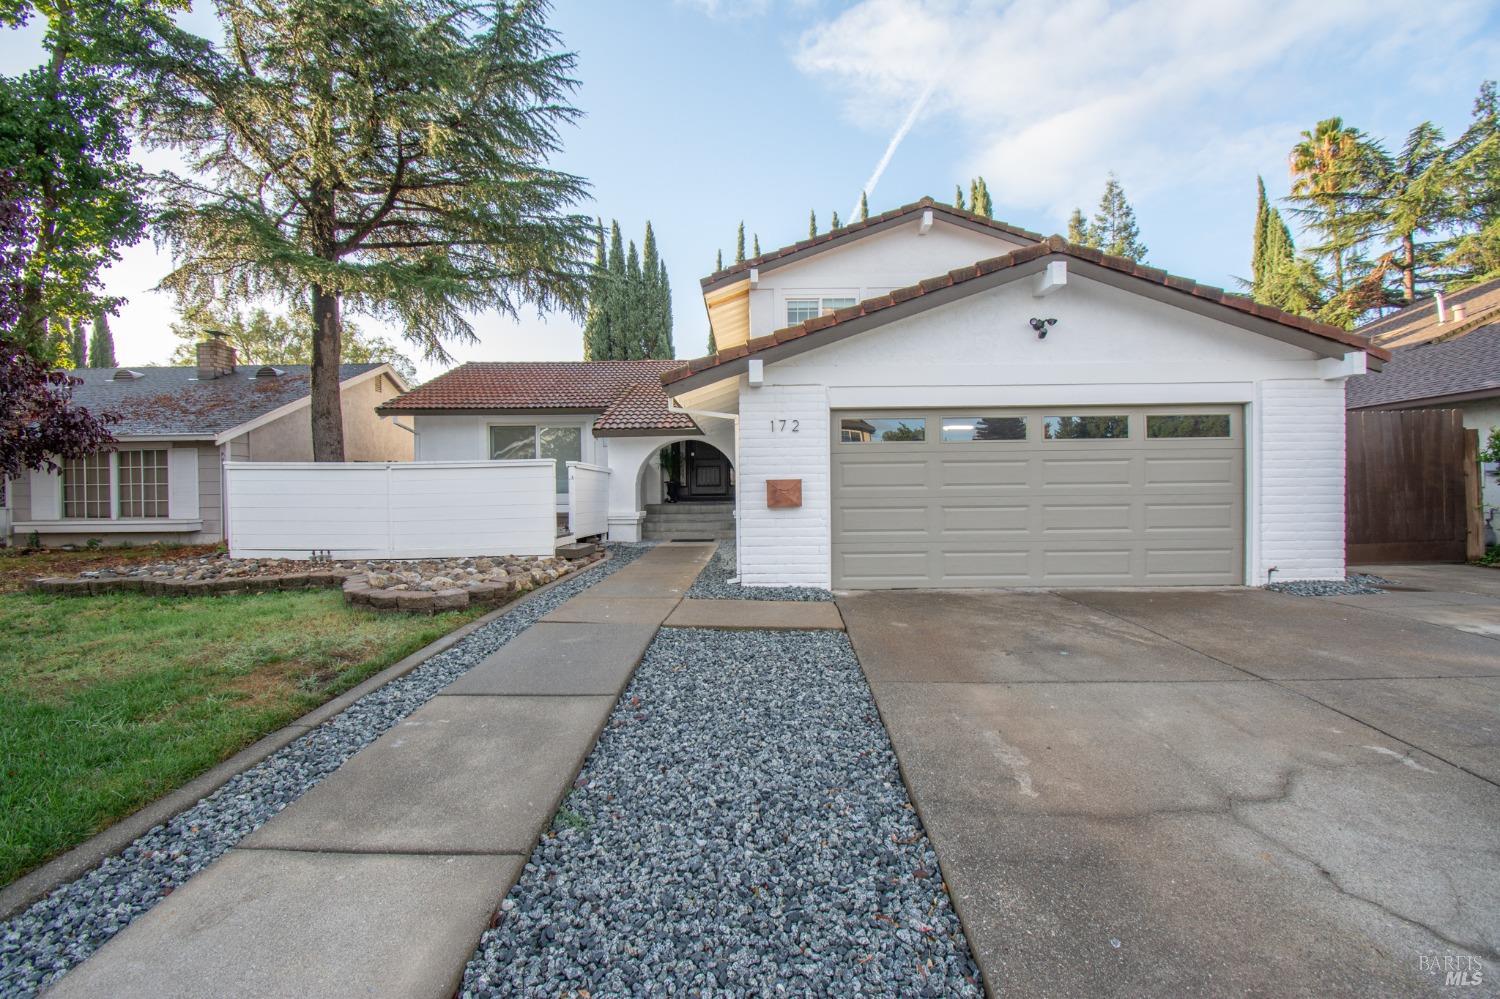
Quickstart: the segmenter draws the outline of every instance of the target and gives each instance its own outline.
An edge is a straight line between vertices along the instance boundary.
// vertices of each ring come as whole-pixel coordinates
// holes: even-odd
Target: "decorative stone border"
[[[353,605],[367,606],[375,610],[433,614],[445,611],[465,609],[472,605],[491,606],[500,604],[545,584],[525,577],[519,577],[503,581],[484,581],[471,583],[465,586],[426,591],[405,589],[400,590],[371,587],[368,582],[369,573],[356,573],[341,580],[345,601]],[[569,559],[567,571],[546,582],[566,579],[607,557],[602,549],[579,558]]]
[[[565,557],[566,572],[529,577],[520,574],[499,581],[483,580],[440,590],[392,589],[369,586],[370,572],[341,567],[328,567],[258,576],[229,576],[203,579],[139,576],[113,576],[101,578],[47,577],[30,581],[32,591],[72,596],[91,596],[125,592],[171,596],[195,596],[340,587],[347,603],[382,611],[432,614],[476,606],[497,606],[555,580],[566,579],[607,557],[602,548],[596,548]]]

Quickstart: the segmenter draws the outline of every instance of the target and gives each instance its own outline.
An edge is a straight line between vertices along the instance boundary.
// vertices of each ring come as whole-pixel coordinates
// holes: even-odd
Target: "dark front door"
[[[695,442],[686,442],[685,447],[685,457],[686,485],[682,496],[686,499],[725,499],[732,496],[732,480],[730,463],[724,454],[712,446]]]

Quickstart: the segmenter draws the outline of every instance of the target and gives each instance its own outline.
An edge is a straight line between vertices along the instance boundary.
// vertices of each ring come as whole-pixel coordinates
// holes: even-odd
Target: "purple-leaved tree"
[[[46,370],[12,337],[21,312],[28,232],[33,220],[18,183],[7,172],[0,172],[0,478],[13,478],[29,470],[45,467],[58,469],[58,461],[88,455],[115,443],[107,425],[115,419],[109,414],[93,415],[72,402],[72,388],[81,382],[61,371]]]

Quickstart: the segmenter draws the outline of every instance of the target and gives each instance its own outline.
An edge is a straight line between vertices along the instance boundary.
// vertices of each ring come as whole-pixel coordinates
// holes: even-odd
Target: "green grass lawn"
[[[336,589],[188,598],[151,597],[127,594],[83,598],[22,593],[0,594],[0,884],[4,884],[197,775],[284,724],[480,614],[481,608],[429,617],[379,613],[347,606]]]

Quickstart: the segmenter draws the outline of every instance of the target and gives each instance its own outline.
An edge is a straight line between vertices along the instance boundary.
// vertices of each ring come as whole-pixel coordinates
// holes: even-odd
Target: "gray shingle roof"
[[[1408,307],[1359,327],[1356,332],[1371,339],[1374,343],[1389,347],[1400,347],[1437,338],[1451,332],[1458,325],[1452,314],[1456,307],[1462,306],[1466,313],[1466,323],[1480,319],[1500,308],[1500,278],[1445,295],[1445,300],[1449,313],[1447,323],[1438,323],[1435,299],[1429,299]]]
[[[1425,342],[1394,350],[1392,359],[1386,362],[1382,371],[1351,378],[1347,384],[1346,405],[1352,409],[1491,391],[1500,397],[1500,323],[1493,323],[1449,339]]]
[[[92,412],[113,412],[121,417],[110,429],[118,437],[143,436],[194,436],[219,434],[310,394],[309,365],[277,365],[284,374],[274,378],[254,378],[258,365],[242,365],[232,374],[208,381],[198,381],[195,366],[151,366],[127,368],[144,376],[134,380],[115,380],[116,369],[82,369],[70,373],[84,381],[74,389],[73,400]],[[341,382],[378,367],[377,363],[340,365]]]

